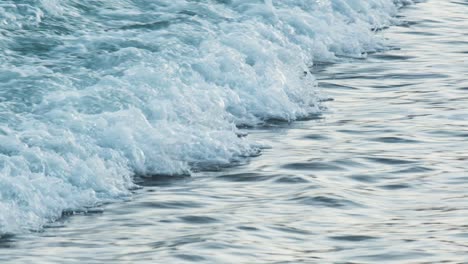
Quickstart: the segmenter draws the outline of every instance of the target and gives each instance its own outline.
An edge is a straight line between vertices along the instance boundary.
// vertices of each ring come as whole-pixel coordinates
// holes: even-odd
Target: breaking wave
[[[15,233],[38,229],[60,217],[65,210],[78,210],[104,202],[128,197],[133,186],[132,177],[136,175],[167,174],[184,174],[208,164],[225,165],[259,152],[259,146],[245,137],[241,137],[237,127],[258,125],[270,119],[293,120],[307,117],[320,111],[320,104],[314,77],[309,71],[314,62],[335,62],[341,57],[364,57],[366,52],[377,51],[384,48],[384,41],[374,35],[373,30],[390,25],[398,7],[410,1],[376,0],[179,0],[62,0],[5,0],[0,3],[0,212],[0,233]]]

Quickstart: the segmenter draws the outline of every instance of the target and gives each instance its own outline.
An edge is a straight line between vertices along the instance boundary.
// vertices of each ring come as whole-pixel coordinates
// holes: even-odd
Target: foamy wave
[[[384,48],[383,41],[373,34],[372,29],[390,24],[398,6],[409,1],[373,0],[314,0],[254,1],[250,0],[214,1],[75,1],[27,0],[20,3],[8,0],[0,3],[0,188],[0,233],[40,229],[46,223],[60,217],[63,211],[81,209],[106,201],[128,197],[134,174],[182,174],[201,164],[225,165],[243,157],[258,153],[258,146],[246,138],[237,136],[239,125],[257,125],[269,119],[297,120],[320,111],[314,76],[308,70],[315,61],[337,61],[339,56],[362,57],[367,52]]]

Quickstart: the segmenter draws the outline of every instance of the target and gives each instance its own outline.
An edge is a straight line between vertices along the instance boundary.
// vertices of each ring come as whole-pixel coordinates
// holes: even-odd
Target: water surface
[[[468,263],[468,196],[467,153],[468,123],[468,91],[467,70],[468,37],[466,17],[468,1],[427,1],[401,10],[401,23],[379,33],[392,41],[392,49],[370,55],[365,59],[349,59],[336,64],[317,64],[312,69],[324,93],[334,100],[326,103],[327,111],[309,120],[291,123],[271,121],[267,127],[244,130],[250,139],[270,145],[260,157],[250,158],[246,164],[210,172],[202,171],[188,177],[155,176],[138,181],[143,188],[135,190],[132,199],[125,202],[108,204],[81,214],[63,217],[39,233],[4,237],[1,241],[0,261],[21,263],[245,263]]]

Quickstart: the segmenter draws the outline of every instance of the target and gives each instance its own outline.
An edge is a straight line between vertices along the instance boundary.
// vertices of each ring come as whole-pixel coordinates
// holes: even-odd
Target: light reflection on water
[[[65,217],[42,232],[16,237],[5,237],[0,240],[0,261],[25,262],[88,263],[117,262],[180,263],[187,262],[222,263],[369,263],[384,262],[407,263],[462,263],[468,261],[468,195],[468,156],[466,140],[468,136],[468,94],[467,68],[468,38],[466,16],[468,5],[467,1],[431,1],[404,9],[402,13],[405,22],[382,33],[400,48],[371,56],[367,59],[313,68],[324,91],[335,100],[327,104],[330,110],[316,119],[292,124],[276,124],[267,129],[248,130],[249,136],[272,146],[260,157],[252,159],[248,164],[215,172],[201,172],[192,177],[146,179],[131,201],[107,205],[84,214]]]

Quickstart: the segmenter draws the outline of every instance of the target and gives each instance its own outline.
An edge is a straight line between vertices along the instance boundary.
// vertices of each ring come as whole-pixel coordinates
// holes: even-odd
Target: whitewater
[[[137,187],[133,180],[136,175],[189,175],[194,171],[227,166],[260,153],[265,146],[244,135],[238,128],[262,125],[272,120],[292,121],[307,118],[323,111],[321,94],[309,67],[318,63],[332,63],[353,58],[364,58],[369,53],[386,49],[386,41],[375,35],[375,31],[395,23],[394,17],[400,6],[411,3],[406,0],[214,0],[210,1],[170,0],[64,0],[5,0],[0,3],[0,213],[0,235],[41,230],[44,225],[60,218],[64,212],[85,210],[96,205],[130,198],[132,189]]]

